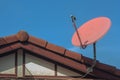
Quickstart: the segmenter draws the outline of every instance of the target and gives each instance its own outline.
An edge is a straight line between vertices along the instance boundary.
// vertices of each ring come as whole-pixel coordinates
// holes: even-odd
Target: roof
[[[12,51],[17,49],[22,48],[26,50],[30,51],[38,55],[40,55],[47,58],[52,60],[58,63],[62,64],[71,68],[84,73],[87,73],[87,68],[93,64],[93,59],[83,56],[82,54],[71,51],[64,48],[50,43],[45,40],[40,39],[32,36],[28,34],[28,33],[24,31],[21,31],[17,33],[17,34],[9,36],[3,37],[0,38],[0,55],[1,55],[7,52]],[[110,80],[120,80],[120,69],[118,69],[114,66],[112,66],[102,63],[98,61],[97,60],[95,67],[94,66],[93,72],[89,73],[89,75],[99,78]]]

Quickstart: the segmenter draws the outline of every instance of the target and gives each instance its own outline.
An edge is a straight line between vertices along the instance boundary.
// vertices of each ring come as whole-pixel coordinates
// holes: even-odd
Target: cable
[[[93,55],[94,60],[93,58],[94,62],[93,60],[93,65],[90,67],[88,69],[86,73],[87,74],[85,74],[80,78],[83,78],[87,76],[91,71],[92,73],[94,66],[95,68],[96,62],[96,43],[93,43],[93,49],[94,57]]]

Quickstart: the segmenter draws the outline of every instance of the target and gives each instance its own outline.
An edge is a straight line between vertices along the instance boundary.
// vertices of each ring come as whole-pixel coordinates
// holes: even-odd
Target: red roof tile
[[[80,54],[67,50],[65,52],[65,56],[67,56],[68,57],[79,61],[82,62],[82,60],[83,56]]]
[[[116,68],[112,66],[105,64],[101,63],[97,63],[99,64],[96,64],[96,67],[102,70],[112,73],[116,70]]]
[[[116,69],[115,74],[118,76],[120,76],[120,69]]]
[[[48,43],[46,47],[46,48],[50,50],[58,53],[63,54],[65,53],[65,48],[54,45],[50,43]]]
[[[4,38],[0,38],[0,46],[1,46],[6,44],[6,40],[5,42]]]
[[[20,40],[18,41],[22,41],[23,42],[28,40],[29,38],[29,37],[28,33],[24,31],[19,31],[21,32],[17,32],[19,33],[15,36]]]
[[[27,34],[25,31],[20,31],[18,34],[6,37],[0,38],[0,55],[10,51],[13,50],[20,48],[23,48],[39,55],[43,56],[52,60],[59,63],[67,66],[74,69],[82,72],[85,73],[87,72],[87,67],[91,66],[93,63],[93,59],[83,56],[82,55],[68,50],[64,48],[50,43],[44,40],[36,38]],[[108,65],[98,62],[98,60],[94,68],[93,73],[92,71],[89,75],[97,76],[97,77],[110,80],[120,80],[120,70],[115,68],[116,67]],[[27,42],[27,44],[23,44],[25,43]]]
[[[30,43],[37,45],[41,47],[46,47],[47,41],[33,37],[34,36],[30,36],[28,40]]]
[[[0,48],[0,54],[4,54],[5,53],[16,49],[21,48],[21,44],[19,43],[14,44],[9,46],[3,47],[5,48]]]

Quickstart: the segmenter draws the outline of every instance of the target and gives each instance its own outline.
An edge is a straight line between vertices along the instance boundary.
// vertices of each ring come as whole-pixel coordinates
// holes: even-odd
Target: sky
[[[78,47],[73,46],[71,42],[71,39],[75,31],[72,24],[71,20],[70,15],[72,15],[76,16],[77,20],[76,21],[77,28],[78,28],[87,21],[97,17],[104,16],[110,18],[112,22],[111,28],[110,29],[104,37],[97,41],[96,47],[97,49],[97,60],[98,60],[102,63],[108,64],[114,66],[115,66],[120,69],[120,46],[119,48],[120,42],[120,36],[119,38],[120,32],[120,0],[0,0],[0,37],[8,36],[14,34],[16,34],[18,31],[23,30],[27,32],[31,35],[41,39],[46,40],[51,43],[65,48],[72,51],[77,52],[83,55],[88,57],[93,58],[93,50],[92,45],[88,45],[86,49],[82,49]]]

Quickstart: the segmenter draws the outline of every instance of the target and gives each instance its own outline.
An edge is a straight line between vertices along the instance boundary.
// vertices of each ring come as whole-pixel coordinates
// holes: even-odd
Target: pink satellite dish
[[[105,17],[97,17],[99,18],[95,18],[91,20],[90,20],[82,25],[83,26],[80,26],[74,34],[72,38],[72,44],[75,46],[86,46],[90,44],[94,43],[104,36],[107,32],[109,29],[111,25],[111,20],[109,18]],[[80,37],[80,41],[79,39]]]
[[[94,57],[93,55],[94,59],[93,64],[91,67],[89,67],[87,72],[81,77],[84,77],[88,75],[91,71],[93,71],[94,66],[95,68],[96,62],[96,42],[106,34],[109,29],[111,25],[111,20],[109,18],[105,17],[98,17],[88,21],[88,22],[85,23],[77,29],[75,22],[76,18],[77,17],[71,16],[73,25],[74,27],[76,32],[73,34],[72,40],[72,44],[75,46],[79,46],[83,48],[84,49],[87,45],[92,44],[93,44],[93,49]]]

